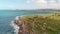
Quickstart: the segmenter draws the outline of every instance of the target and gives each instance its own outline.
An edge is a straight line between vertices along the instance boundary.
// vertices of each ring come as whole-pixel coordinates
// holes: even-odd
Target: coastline
[[[16,24],[17,23],[16,21],[18,20],[19,21],[20,18],[24,19],[24,17],[29,15],[22,15],[22,16],[17,16],[17,17],[15,17],[15,19],[11,23],[14,29],[15,29],[14,31],[16,34],[23,34],[19,32],[19,28],[22,27],[22,26],[19,27],[18,25]],[[30,14],[32,17],[33,15],[40,15],[40,16],[49,16],[53,14],[32,14],[32,15]],[[20,23],[20,25],[22,24]],[[19,17],[21,17],[19,18]],[[16,22],[16,23],[15,22]]]
[[[29,29],[27,28],[29,23],[25,22],[25,19],[29,17],[32,17],[30,18],[37,16],[35,17],[39,16],[37,17],[42,16],[44,17],[42,18],[53,16],[55,14],[31,14],[33,15],[29,14],[31,15],[26,15],[18,16],[15,18],[14,23],[14,25],[15,23],[18,27],[17,31],[18,29],[17,34],[25,34],[31,32],[29,31],[25,31]]]

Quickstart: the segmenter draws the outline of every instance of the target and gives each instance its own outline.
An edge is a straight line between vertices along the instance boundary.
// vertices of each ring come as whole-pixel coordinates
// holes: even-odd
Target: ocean
[[[42,11],[38,10],[0,10],[0,34],[15,34],[14,30],[15,31],[16,30],[12,27],[11,22],[12,21],[18,16],[29,14],[47,14],[53,12],[53,11],[48,10],[44,11],[40,10]]]

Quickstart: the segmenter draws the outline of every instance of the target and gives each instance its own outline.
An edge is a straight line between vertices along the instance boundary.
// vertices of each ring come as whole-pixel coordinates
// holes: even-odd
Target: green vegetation
[[[38,15],[28,15],[23,17],[26,22],[27,20],[27,23],[29,23],[28,27],[29,25],[28,29],[31,31],[33,31],[33,34],[60,34],[60,14],[56,13],[55,13],[51,15],[50,14],[40,15],[36,14]],[[31,33],[31,32],[30,31],[30,33]]]

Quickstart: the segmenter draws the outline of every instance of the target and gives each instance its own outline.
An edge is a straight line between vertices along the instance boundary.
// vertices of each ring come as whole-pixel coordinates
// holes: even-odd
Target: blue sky
[[[56,9],[60,9],[60,5],[59,7],[60,3],[60,0],[0,0],[0,9],[40,9],[45,8],[43,9],[47,8]]]

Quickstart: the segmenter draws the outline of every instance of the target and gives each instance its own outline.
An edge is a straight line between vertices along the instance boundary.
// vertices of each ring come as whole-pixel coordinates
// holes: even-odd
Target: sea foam
[[[19,27],[14,23],[14,19],[12,22],[11,20],[11,25],[14,29],[15,34],[18,34]],[[18,20],[18,16],[19,17],[18,15],[15,19],[16,20]]]

